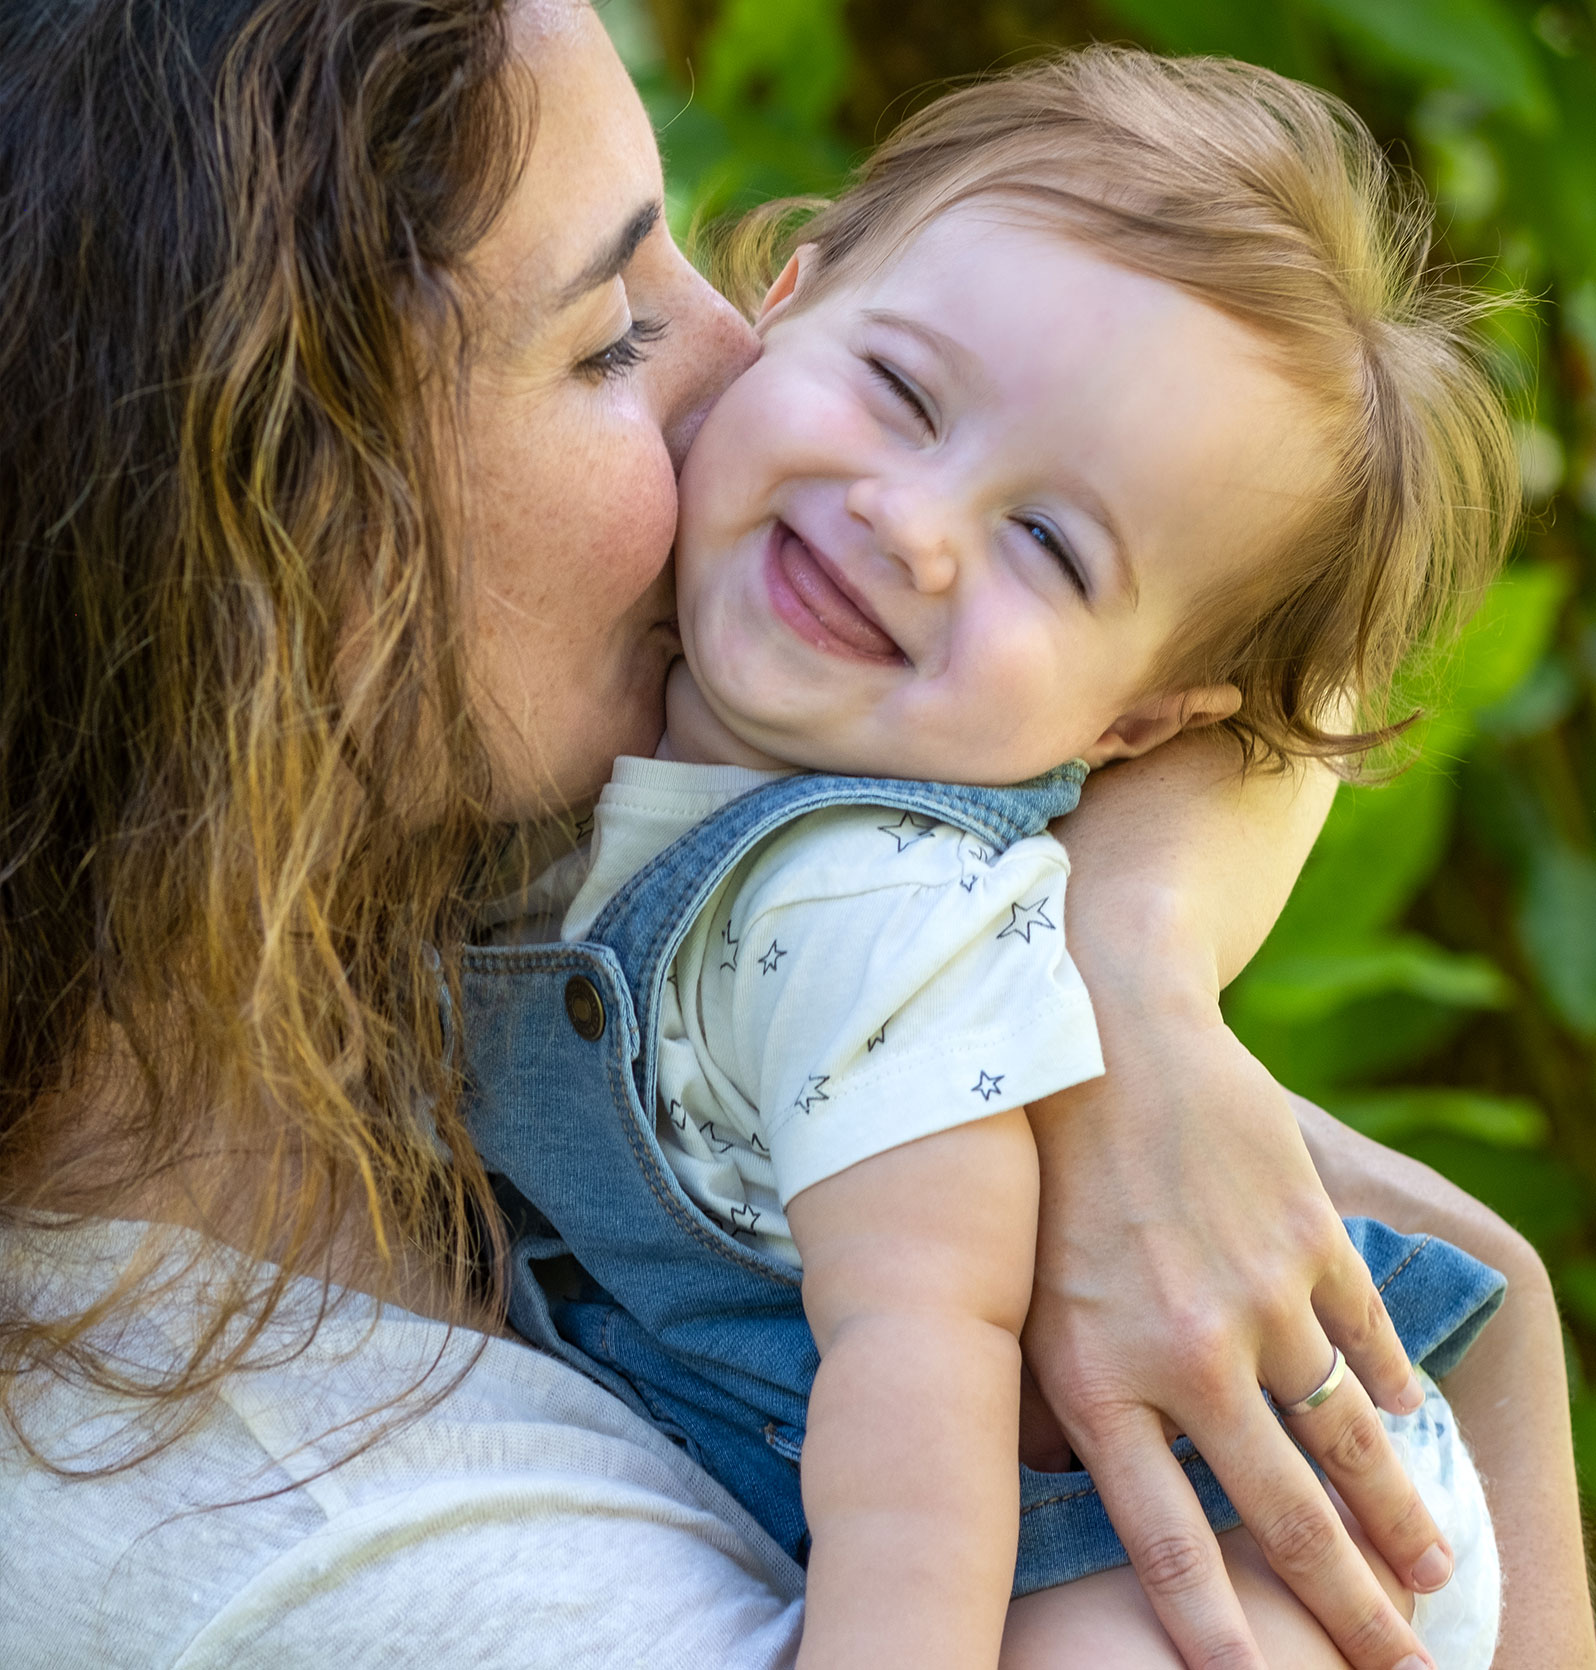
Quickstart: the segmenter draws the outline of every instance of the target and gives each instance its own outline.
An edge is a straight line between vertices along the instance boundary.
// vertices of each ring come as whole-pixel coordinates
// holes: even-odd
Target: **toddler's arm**
[[[973,1670],[996,1665],[1013,1575],[1018,1525],[1018,1337],[1028,1306],[1034,1256],[1038,1184],[1035,1146],[1023,1109],[1014,1110],[889,1150],[802,1191],[787,1212],[803,1262],[803,1297],[822,1360],[812,1391],[802,1462],[803,1497],[813,1539],[800,1669]]]

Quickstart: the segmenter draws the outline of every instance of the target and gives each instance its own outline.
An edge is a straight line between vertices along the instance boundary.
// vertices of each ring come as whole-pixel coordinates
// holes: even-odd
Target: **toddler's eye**
[[[933,432],[934,426],[926,403],[911,384],[884,362],[870,355],[866,362],[873,376],[890,390],[898,400],[910,410],[927,433]]]
[[[1060,535],[1047,523],[1032,517],[1016,518],[1017,524],[1038,544],[1058,561],[1068,578],[1083,598],[1089,596],[1083,570],[1077,557]]]
[[[646,359],[648,346],[659,341],[666,334],[667,323],[662,320],[636,318],[632,320],[624,332],[604,348],[580,361],[575,368],[577,375],[594,382],[618,379],[634,369]]]

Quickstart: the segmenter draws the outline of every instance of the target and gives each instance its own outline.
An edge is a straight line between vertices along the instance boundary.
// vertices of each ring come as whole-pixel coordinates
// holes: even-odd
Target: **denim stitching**
[[[1383,1296],[1387,1288],[1430,1243],[1433,1237],[1424,1235],[1403,1261],[1381,1283],[1377,1284],[1377,1291]]]

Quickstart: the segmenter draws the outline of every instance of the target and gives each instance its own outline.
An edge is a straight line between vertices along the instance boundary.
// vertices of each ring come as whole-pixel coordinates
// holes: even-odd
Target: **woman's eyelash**
[[[866,362],[872,374],[912,411],[928,431],[933,428],[932,420],[924,402],[910,384],[882,361],[872,356],[867,356]]]
[[[595,382],[623,377],[646,359],[649,345],[658,342],[665,334],[668,327],[664,320],[635,318],[621,335],[601,350],[579,362],[575,368],[578,374]]]
[[[1033,518],[1017,518],[1018,525],[1057,560],[1071,582],[1084,599],[1089,595],[1083,572],[1074,553],[1048,524]]]

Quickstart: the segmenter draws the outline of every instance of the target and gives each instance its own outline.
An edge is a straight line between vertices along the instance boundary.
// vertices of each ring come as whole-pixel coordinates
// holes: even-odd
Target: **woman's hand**
[[[1057,828],[1075,865],[1067,905],[1069,943],[1096,1006],[1109,1075],[1040,1106],[1034,1120],[1042,1164],[1042,1228],[1028,1341],[1032,1372],[1091,1470],[1167,1630],[1191,1667],[1261,1667],[1202,1512],[1164,1441],[1165,1422],[1192,1435],[1271,1561],[1359,1668],[1428,1662],[1358,1556],[1318,1482],[1262,1403],[1260,1382],[1287,1400],[1305,1396],[1330,1368],[1332,1339],[1381,1402],[1399,1407],[1410,1372],[1379,1300],[1316,1177],[1282,1094],[1221,1023],[1217,993],[1249,960],[1276,920],[1331,804],[1335,779],[1322,767],[1241,775],[1228,742],[1198,731],[1091,778],[1079,810]],[[1352,1375],[1335,1395],[1291,1429],[1338,1481],[1375,1543],[1405,1580],[1436,1536]]]
[[[1446,1380],[1445,1392],[1482,1476],[1500,1553],[1505,1601],[1495,1663],[1503,1666],[1556,1665],[1561,1670],[1593,1670],[1596,1651],[1574,1463],[1561,1324],[1548,1273],[1532,1246],[1488,1209],[1427,1167],[1358,1135],[1297,1096],[1291,1102],[1318,1171],[1342,1213],[1377,1218],[1404,1232],[1439,1235],[1501,1271],[1508,1279],[1507,1297],[1481,1342]]]
[[[1107,993],[1095,987],[1109,1074],[1032,1109],[1043,1173],[1035,1292],[1025,1338],[1030,1370],[1099,1489],[1163,1624],[1191,1666],[1264,1666],[1226,1579],[1213,1533],[1167,1444],[1166,1423],[1193,1438],[1271,1563],[1359,1670],[1430,1662],[1353,1544],[1328,1496],[1261,1398],[1260,1384],[1288,1402],[1320,1384],[1339,1346],[1353,1373],[1318,1411],[1292,1419],[1292,1434],[1321,1465],[1375,1545],[1411,1588],[1434,1589],[1450,1575],[1450,1554],[1397,1461],[1370,1401],[1397,1412],[1418,1405],[1418,1385],[1378,1295],[1317,1176],[1285,1095],[1224,1026],[1212,999],[1172,1003],[1169,987]]]

